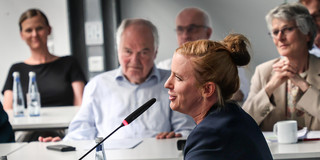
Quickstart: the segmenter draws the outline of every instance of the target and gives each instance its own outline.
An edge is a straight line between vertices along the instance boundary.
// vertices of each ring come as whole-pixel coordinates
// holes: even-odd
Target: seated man
[[[197,8],[186,8],[181,11],[180,11],[176,17],[176,30],[178,45],[180,46],[186,42],[199,40],[202,39],[209,39],[212,33],[212,26],[210,20],[211,19],[208,13],[205,11],[201,9]],[[249,90],[250,85],[247,76],[247,72],[245,67],[238,67],[238,73],[240,80],[240,89],[233,95],[232,100],[235,100],[242,103],[246,100]],[[172,58],[159,62],[157,65],[158,68],[170,70],[171,66]]]
[[[169,106],[169,99],[168,90],[164,88],[165,81],[170,76],[170,72],[165,70],[157,69],[154,64],[154,60],[156,57],[158,45],[158,35],[156,27],[149,21],[141,19],[126,19],[121,24],[117,32],[117,36],[118,56],[120,64],[119,68],[99,75],[93,78],[85,87],[82,106],[70,125],[68,133],[64,139],[67,140],[79,140],[94,139],[97,137],[104,137],[110,133],[120,125],[124,118],[143,104],[152,98],[158,99],[152,107],[129,125],[117,131],[111,138],[144,138],[148,137],[167,138],[187,136],[195,125],[191,118],[180,113],[171,110]],[[40,136],[39,141],[52,141],[50,137],[44,139]],[[59,140],[59,138],[53,140],[54,141]]]

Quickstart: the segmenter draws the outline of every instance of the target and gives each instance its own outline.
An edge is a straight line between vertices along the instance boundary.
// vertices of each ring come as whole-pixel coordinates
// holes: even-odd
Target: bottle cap
[[[98,143],[102,141],[103,139],[103,137],[96,137],[95,140],[96,143]]]
[[[35,76],[35,72],[31,71],[29,73],[30,78],[31,77]]]
[[[15,77],[20,76],[19,72],[15,71],[14,73],[13,71],[13,77]]]

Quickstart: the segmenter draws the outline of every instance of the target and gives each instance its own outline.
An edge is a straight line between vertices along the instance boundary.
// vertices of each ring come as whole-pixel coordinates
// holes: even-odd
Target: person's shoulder
[[[19,62],[17,63],[12,64],[10,68],[14,70],[23,70],[28,66],[30,66],[23,62]]]
[[[166,81],[168,79],[171,73],[171,71],[169,70],[157,68],[158,71],[160,75],[161,80],[165,79]]]
[[[318,65],[320,62],[320,57],[314,56],[316,55],[309,54],[309,59],[317,63]]]
[[[279,58],[275,58],[277,59],[273,59],[260,64],[256,67],[256,71],[257,70],[261,72],[265,72],[264,73],[268,72],[268,73],[272,71],[273,67],[272,69],[272,65],[279,61],[281,59]]]
[[[262,63],[257,66],[257,67],[262,68],[270,67],[271,66],[275,63],[281,59],[279,58],[275,58],[277,59],[273,59]]]
[[[89,82],[93,83],[91,82],[106,81],[106,80],[109,81],[111,79],[116,79],[117,69],[113,69],[115,70],[111,70],[109,71],[103,72],[91,78],[92,79],[88,82],[91,83]]]
[[[76,61],[75,57],[68,55],[66,56],[62,56],[57,59],[57,61],[66,62],[75,62]]]
[[[156,66],[159,68],[163,69],[170,70],[171,68],[172,59],[170,58],[159,62]]]

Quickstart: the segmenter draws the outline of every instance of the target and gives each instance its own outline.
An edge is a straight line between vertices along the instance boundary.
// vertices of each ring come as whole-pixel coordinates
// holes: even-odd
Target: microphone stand
[[[86,156],[93,150],[102,143],[109,137],[122,127],[125,125],[122,124],[112,132],[101,141],[92,148],[78,160],[81,160]]]
[[[123,120],[122,124],[116,129],[106,137],[100,142],[97,144],[84,155],[78,160],[81,160],[93,150],[102,143],[109,137],[113,134],[119,129],[124,126],[128,125],[129,124],[138,117],[144,112],[152,105],[157,101],[155,100],[157,99],[153,98],[151,99],[143,105],[137,109]]]

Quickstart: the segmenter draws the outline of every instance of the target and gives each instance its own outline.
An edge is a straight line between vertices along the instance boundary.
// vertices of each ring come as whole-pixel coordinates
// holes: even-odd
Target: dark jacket
[[[12,128],[12,127],[9,122],[8,120],[8,116],[6,112],[5,112],[1,103],[0,104],[0,143],[14,142],[15,140],[14,134]]]
[[[244,111],[237,105],[233,103],[226,103],[222,109],[218,109],[214,106],[211,108],[208,114],[195,128],[188,137],[184,152],[186,160],[243,160],[253,159],[260,160],[268,160],[273,159],[266,141],[260,129],[254,120]]]

